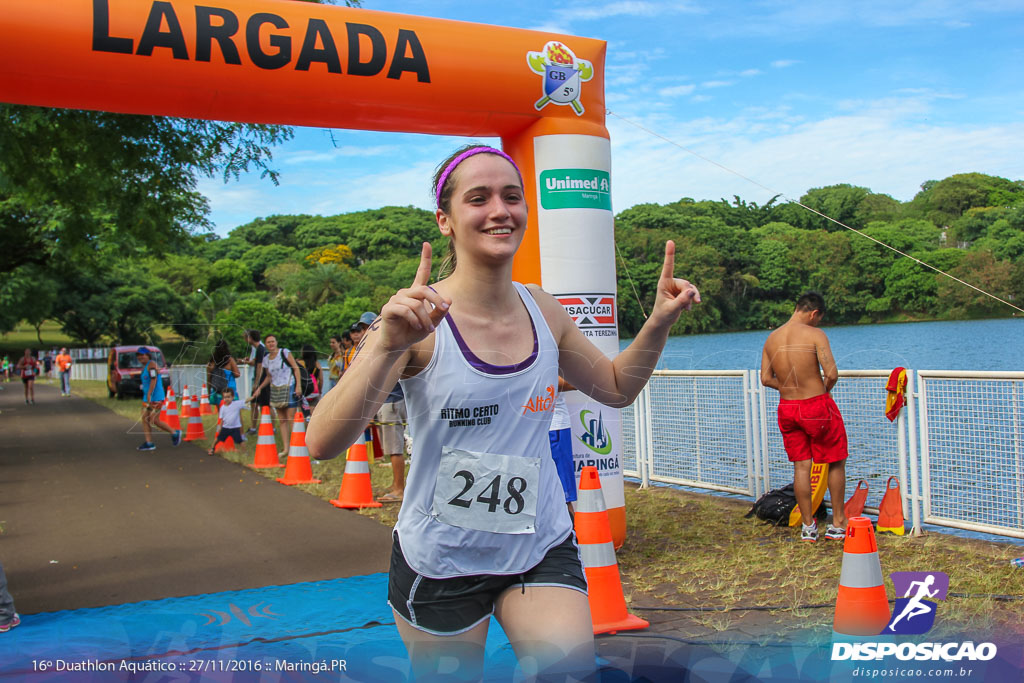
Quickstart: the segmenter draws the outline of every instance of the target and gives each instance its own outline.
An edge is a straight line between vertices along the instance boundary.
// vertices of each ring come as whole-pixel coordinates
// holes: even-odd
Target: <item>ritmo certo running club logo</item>
[[[593,77],[594,69],[590,61],[577,58],[573,51],[559,41],[549,41],[540,52],[527,52],[527,58],[530,69],[537,74],[543,76],[543,95],[533,106],[539,111],[549,104],[569,105],[579,117],[585,112],[580,100],[583,82],[588,81]]]
[[[948,594],[949,578],[945,572],[894,572],[890,574],[897,597],[889,621],[879,636],[909,636],[926,634],[934,625],[939,601],[945,600]],[[989,661],[997,655],[996,644],[985,642],[976,644],[972,641],[956,642],[896,642],[889,640],[877,642],[833,642],[831,660],[881,660],[891,655],[902,661]]]

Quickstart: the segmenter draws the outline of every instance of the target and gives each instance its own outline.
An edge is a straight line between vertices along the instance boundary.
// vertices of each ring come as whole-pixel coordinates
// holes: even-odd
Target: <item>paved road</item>
[[[368,518],[336,508],[300,490],[278,484],[243,467],[206,454],[198,447],[187,444],[172,449],[168,435],[159,432],[155,452],[136,452],[142,438],[140,426],[86,399],[61,397],[54,386],[37,385],[35,406],[24,405],[21,382],[10,382],[0,392],[0,540],[0,555],[18,611],[26,614],[343,577],[386,571],[390,550],[390,529]]]

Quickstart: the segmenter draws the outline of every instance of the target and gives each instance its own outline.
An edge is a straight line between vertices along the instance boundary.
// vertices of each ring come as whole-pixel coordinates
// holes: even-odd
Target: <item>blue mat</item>
[[[0,636],[0,680],[65,681],[149,680],[272,681],[372,681],[376,683],[403,683],[409,680],[408,658],[386,601],[387,573],[355,577],[24,616],[20,627]],[[937,669],[928,680],[961,682],[960,667],[972,668],[977,680],[1020,680],[1024,651],[1019,642],[1003,643],[996,661],[947,664],[943,662],[888,662],[831,661],[829,647],[809,647],[800,635],[765,647],[754,644],[735,644],[726,649],[640,631],[598,640],[598,681],[609,683],[691,680],[714,681],[830,681],[855,683],[879,670]],[[516,661],[503,629],[492,619],[486,646],[485,681],[513,681]],[[886,680],[910,681],[918,677],[896,674]],[[952,676],[941,675],[943,669],[956,670]]]
[[[141,677],[198,678],[224,680],[282,676],[289,680],[305,680],[329,674],[328,680],[403,681],[408,679],[407,655],[394,624],[394,616],[386,603],[387,573],[349,578],[141,602],[98,608],[25,615],[19,627],[2,636],[0,643],[0,678],[12,680],[31,675],[34,680],[102,679]],[[487,643],[487,679],[508,681],[515,666],[515,657],[501,628],[492,620]]]

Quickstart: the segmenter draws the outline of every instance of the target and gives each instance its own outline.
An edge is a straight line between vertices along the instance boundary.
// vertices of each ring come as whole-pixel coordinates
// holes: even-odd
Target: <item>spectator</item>
[[[234,358],[232,357],[226,340],[222,338],[216,343],[210,360],[207,365],[207,384],[210,389],[209,402],[218,409],[223,395],[231,393],[234,399],[238,397],[236,378],[240,376],[240,371]]]
[[[245,440],[242,433],[241,412],[245,404],[240,401],[235,401],[234,392],[227,391],[222,395],[223,401],[219,410],[221,425],[217,433],[214,443],[208,451],[208,455],[214,455],[216,444],[226,441],[230,437],[236,445]]]
[[[288,454],[292,426],[291,422],[301,397],[301,376],[299,367],[290,351],[278,346],[276,335],[266,335],[265,340],[267,353],[262,362],[262,372],[260,384],[255,388],[250,401],[266,388],[269,392],[269,403],[275,409],[283,442],[283,450],[278,453],[279,458],[284,457]]]
[[[308,418],[310,409],[315,406],[321,395],[321,388],[323,385],[323,375],[318,361],[316,352],[312,345],[307,344],[302,347],[302,356],[299,363],[306,371],[309,376],[312,387],[302,387],[302,393],[304,400],[304,409]]]
[[[261,384],[262,376],[262,362],[266,354],[266,347],[261,341],[261,336],[259,330],[247,330],[246,335],[246,342],[250,345],[251,349],[249,357],[241,362],[252,367],[251,388],[254,389]],[[268,386],[262,393],[255,394],[256,400],[252,402],[251,417],[249,433],[256,433],[259,421],[259,414],[262,407],[270,405],[270,390]]]
[[[44,353],[43,360],[43,367],[46,377],[49,378],[51,377],[51,372],[53,364],[53,358],[52,353],[48,351]]]
[[[346,369],[347,370],[350,359],[350,352],[355,346],[350,331],[348,329],[342,333],[341,342],[343,353],[342,375]]]
[[[377,315],[371,312],[365,312],[360,316],[359,320],[350,327],[349,332],[352,342],[352,346],[346,358],[347,361],[346,366],[351,363],[366,330],[376,319]]]
[[[345,347],[342,342],[342,335],[331,335],[330,340],[331,354],[328,360],[329,376],[333,385],[337,383],[341,376],[344,368],[344,357]]]
[[[403,392],[400,384],[396,384],[395,387],[385,400],[375,417],[380,435],[382,448],[384,456],[389,459],[393,477],[392,487],[377,500],[382,503],[401,502],[404,496],[405,480],[404,438],[407,415]]]

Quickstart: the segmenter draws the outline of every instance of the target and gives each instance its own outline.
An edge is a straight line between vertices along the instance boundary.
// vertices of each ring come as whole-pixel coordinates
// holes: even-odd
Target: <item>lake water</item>
[[[913,369],[1011,371],[1024,371],[1024,318],[986,320],[927,322],[824,327],[840,370],[859,369],[889,369],[899,366]],[[761,351],[770,330],[670,337],[657,369],[682,370],[727,369],[755,369],[760,367]],[[623,340],[621,347],[625,347],[631,340]]]

